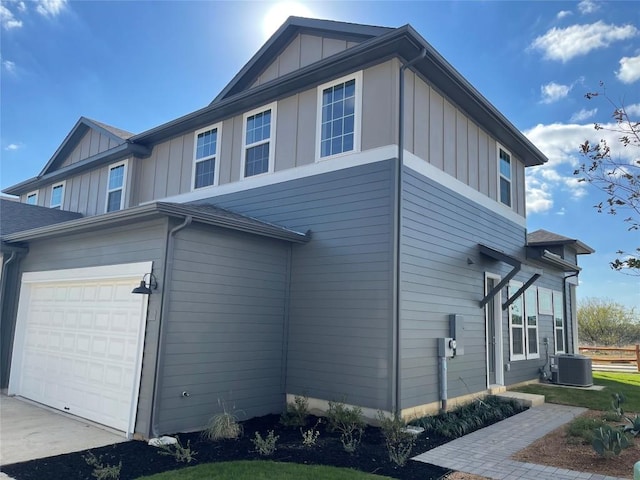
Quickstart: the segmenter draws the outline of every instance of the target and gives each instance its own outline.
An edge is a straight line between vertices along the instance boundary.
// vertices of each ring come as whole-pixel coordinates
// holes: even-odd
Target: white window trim
[[[564,301],[562,292],[554,290],[552,293],[553,297],[553,317],[552,315],[553,323],[553,332],[555,353],[566,353],[567,348],[567,340],[565,336],[565,330],[566,320],[564,317]],[[560,306],[560,314],[562,318],[562,327],[556,327],[556,306],[558,302]],[[562,331],[563,345],[564,349],[558,349],[557,340],[557,336],[558,330]],[[559,298],[560,301],[556,302],[556,298]]]
[[[27,193],[26,197],[25,198],[25,203],[29,204],[28,203],[28,200],[30,196],[34,195],[35,197],[35,203],[32,205],[38,205],[39,195],[39,190],[37,190]]]
[[[191,191],[200,190],[211,187],[218,186],[219,182],[220,158],[220,148],[222,133],[222,122],[200,129],[194,132],[194,146],[191,181]],[[197,145],[198,135],[211,130],[216,130],[217,139],[216,142],[216,150],[214,154],[203,158],[196,158],[197,152]],[[214,158],[214,184],[196,188],[195,186],[196,168],[197,163],[202,162]]]
[[[66,179],[65,181],[59,182],[51,186],[50,201],[50,208],[57,208],[62,209],[62,208],[64,204],[64,198],[66,186]],[[60,186],[62,187],[62,191],[61,200],[59,204],[53,204],[53,193],[55,188]]]
[[[107,181],[105,197],[105,204],[104,209],[105,213],[112,213],[108,211],[108,205],[109,193],[122,189],[122,193],[120,201],[120,207],[118,211],[124,209],[126,192],[127,188],[128,172],[128,159],[125,160],[118,162],[112,164],[108,166],[107,173]],[[109,182],[111,170],[120,166],[124,164],[124,170],[122,186],[118,189],[109,190]]]
[[[549,288],[538,287],[538,315],[553,315],[553,311],[552,290],[548,289]]]
[[[277,101],[244,113],[243,117],[242,140],[241,161],[240,180],[244,180],[249,178],[253,178],[269,174],[274,172],[274,167],[276,135],[277,109]],[[271,110],[271,119],[270,136],[268,140],[264,140],[250,144],[246,144],[246,139],[247,121],[248,117],[267,111],[267,110]],[[270,143],[269,148],[269,163],[267,172],[247,177],[245,177],[246,151],[249,148],[261,145],[266,143]]]
[[[508,309],[509,311],[508,321],[509,335],[509,357],[511,361],[526,360],[527,345],[526,342],[526,323],[523,293],[520,298],[522,301],[522,325],[517,328],[522,328],[522,336],[523,354],[513,354],[513,347],[514,341],[512,318],[512,312],[515,302],[511,303]],[[508,286],[508,299],[523,285],[521,282],[511,281]]]
[[[513,184],[514,186],[513,177],[514,177],[513,172],[513,156],[511,152],[500,144],[496,142],[497,150],[497,180],[498,178],[497,188],[498,202],[505,207],[512,209],[514,209],[513,194]],[[507,178],[502,175],[500,170],[501,162],[500,154],[500,150],[504,151],[505,153],[509,155],[510,163],[510,170],[511,178]],[[500,179],[503,178],[509,182],[510,186],[509,191],[510,197],[509,202],[511,204],[507,205],[501,201],[501,196]]]
[[[490,302],[494,302],[496,309],[496,319],[490,319],[488,316],[488,310],[485,306],[485,342],[489,341],[488,335],[489,331],[489,322],[495,321],[495,375],[495,381],[497,385],[504,385],[503,352],[503,333],[502,308],[502,291],[498,291],[494,297]],[[502,279],[500,275],[494,274],[489,272],[485,272],[484,286],[485,288],[485,296],[489,293],[487,289],[487,280],[492,278],[497,286]],[[489,348],[485,347],[486,353],[487,389],[490,385],[489,380]]]
[[[361,151],[361,123],[362,101],[362,70],[328,82],[317,87],[317,101],[316,124],[316,144],[315,161],[318,162],[336,158],[347,155],[359,152]],[[321,147],[322,107],[322,94],[325,89],[340,83],[345,83],[355,78],[355,96],[354,129],[354,146],[353,150],[348,151],[324,157],[321,157]]]
[[[539,329],[540,321],[540,315],[538,311],[538,302],[537,298],[538,296],[537,287],[531,286],[523,293],[524,307],[524,320],[526,332],[525,331],[526,349],[526,355],[527,359],[535,359],[540,358]],[[535,337],[534,341],[536,346],[536,353],[529,353],[529,346],[532,340],[529,336],[529,331],[530,327],[528,321],[529,314],[532,313],[531,309],[535,309],[536,320],[535,333]],[[533,297],[533,302],[527,302],[527,292],[532,293]]]

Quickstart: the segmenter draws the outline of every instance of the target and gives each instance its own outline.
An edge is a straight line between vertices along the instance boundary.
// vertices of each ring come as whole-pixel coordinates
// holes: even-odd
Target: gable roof
[[[537,247],[556,246],[569,246],[575,249],[578,254],[590,254],[595,252],[595,250],[579,240],[563,236],[543,229],[539,229],[527,235],[527,246]]]
[[[298,34],[305,33],[336,37],[343,39],[361,41],[382,35],[394,30],[394,28],[359,24],[344,22],[290,16],[283,24],[245,65],[212,101],[211,105],[223,99],[238,93],[248,88],[255,80]]]
[[[73,219],[62,224],[46,224],[26,230],[21,230],[4,236],[3,241],[10,243],[17,243],[37,239],[42,239],[86,231],[93,231],[103,228],[110,228],[161,216],[179,218],[191,217],[193,222],[225,228],[296,243],[306,243],[311,239],[310,232],[304,233],[299,232],[224,209],[211,204],[184,204],[164,202],[156,202],[145,205],[99,215]]]
[[[3,239],[8,235],[19,232],[81,218],[83,214],[31,205],[4,198],[0,198],[0,239]]]
[[[458,72],[421,36],[409,25],[396,28],[378,27],[322,20],[291,17],[208,106],[129,138],[131,142],[151,145],[172,137],[215,123],[298,92],[306,90],[357,70],[393,58],[406,62],[421,57],[411,67],[470,116],[477,123],[527,166],[541,165],[547,161],[546,156]],[[273,55],[282,49],[300,31],[332,31],[341,35],[357,35],[364,41],[352,47],[252,88],[247,88],[263,67],[273,60]]]

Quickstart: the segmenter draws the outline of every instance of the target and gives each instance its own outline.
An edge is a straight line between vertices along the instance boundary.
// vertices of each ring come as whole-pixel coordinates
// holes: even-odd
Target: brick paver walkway
[[[413,459],[458,471],[479,475],[493,479],[536,480],[550,479],[557,480],[621,480],[616,477],[612,477],[511,460],[510,456],[584,412],[585,408],[548,404],[544,404],[467,435],[415,457]]]

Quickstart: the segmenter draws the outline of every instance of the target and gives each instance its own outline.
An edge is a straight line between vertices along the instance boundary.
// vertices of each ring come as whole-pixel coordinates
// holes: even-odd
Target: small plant
[[[273,454],[276,450],[276,444],[279,437],[274,435],[274,431],[272,429],[264,439],[259,432],[255,431],[255,438],[250,440],[254,444],[255,450],[258,453],[262,456],[269,456]]]
[[[622,404],[624,403],[626,399],[622,393],[613,393],[612,395],[613,399],[611,403],[612,409],[615,412],[620,416],[624,415],[624,412],[622,408]]]
[[[566,429],[567,441],[572,444],[583,444],[587,445],[592,444],[594,437],[595,430],[606,425],[604,420],[581,416],[576,418],[567,425]]]
[[[361,407],[346,407],[344,403],[338,402],[329,402],[329,407],[327,414],[330,431],[336,431],[340,433],[340,438],[344,448],[348,453],[352,453],[356,451],[361,441],[365,426]]]
[[[391,417],[385,416],[380,410],[377,415],[382,432],[385,438],[385,442],[390,460],[400,466],[404,466],[409,458],[416,441],[416,436],[406,430],[406,423],[397,413]]]
[[[305,430],[301,427],[300,430],[303,440],[303,445],[306,447],[310,447],[315,446],[318,439],[320,433],[317,429],[321,422],[320,418],[312,428]]]
[[[223,407],[223,412],[215,415],[210,419],[205,429],[202,433],[202,437],[208,440],[215,441],[223,439],[238,439],[242,434],[242,427],[238,422],[238,418],[234,413],[227,411],[226,406],[219,399],[218,403]]]
[[[601,418],[606,422],[618,422],[622,420],[622,415],[617,412],[613,410],[609,410],[602,413]]]
[[[629,422],[629,425],[624,425],[622,430],[626,433],[631,433],[635,437],[640,436],[640,415],[635,415],[635,417],[633,418],[627,416],[623,417]]]
[[[122,461],[117,465],[102,464],[102,456],[96,457],[91,451],[86,455],[83,458],[87,464],[93,468],[92,476],[99,480],[119,480],[122,466]]]
[[[623,432],[608,425],[605,425],[595,430],[592,445],[594,450],[600,455],[606,457],[616,456],[620,454],[623,449],[629,447],[630,445],[629,441],[624,432]]]
[[[196,451],[191,450],[190,441],[187,441],[186,447],[182,445],[178,437],[176,437],[177,443],[170,445],[160,445],[158,453],[162,455],[173,456],[176,462],[183,463],[190,463],[194,460],[197,453]]]
[[[304,396],[295,396],[293,403],[287,405],[287,410],[281,415],[280,422],[281,423],[286,426],[297,427],[302,427],[306,426],[307,418],[309,414],[308,405],[308,397]]]

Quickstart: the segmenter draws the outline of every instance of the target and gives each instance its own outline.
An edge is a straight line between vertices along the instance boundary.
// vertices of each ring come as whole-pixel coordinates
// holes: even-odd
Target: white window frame
[[[37,190],[35,191],[34,191],[27,193],[25,200],[25,203],[27,204],[36,205],[37,207],[38,203],[39,191]],[[35,197],[35,202],[31,204],[30,202],[29,204],[29,199],[31,196]]]
[[[538,310],[537,287],[531,286],[523,293],[524,301],[525,323],[526,335],[525,333],[526,347],[526,355],[527,359],[533,359],[540,358],[539,330],[540,318]],[[529,331],[534,329],[529,323],[530,316],[535,316],[535,333],[533,340]],[[533,343],[536,348],[536,352],[530,352],[530,347]]]
[[[538,311],[539,315],[553,315],[552,290],[548,289],[549,288],[538,287]]]
[[[359,152],[361,151],[361,128],[362,96],[362,71],[358,71],[353,73],[331,81],[317,87],[316,138],[316,144],[315,161],[319,162]],[[326,89],[342,83],[345,83],[351,80],[355,80],[355,96],[354,119],[354,145],[352,150],[347,151],[332,155],[323,157],[321,155],[322,131],[322,109],[323,91]]]
[[[128,172],[128,159],[118,162],[112,164],[108,166],[107,173],[107,180],[105,200],[105,205],[104,209],[105,213],[112,213],[108,211],[108,206],[109,194],[118,190],[122,190],[120,201],[120,206],[118,210],[112,210],[115,211],[119,211],[124,209],[126,192],[127,188]],[[109,189],[111,171],[120,166],[124,166],[123,181],[121,187],[113,189]]]
[[[524,307],[524,294],[523,294],[515,300],[509,307],[509,316],[508,320],[509,334],[509,353],[511,361],[526,360],[527,345],[526,342],[526,327]],[[519,305],[522,310],[521,315],[522,319],[522,323],[516,327],[522,329],[522,353],[514,354],[514,334],[513,313]],[[508,288],[508,294],[507,298],[509,298],[524,285],[520,282],[510,281]]]
[[[497,188],[498,202],[508,208],[513,209],[513,157],[512,153],[497,142],[497,163],[498,183]],[[501,172],[501,163],[500,152],[501,150],[509,156],[510,174],[510,178],[505,177]],[[506,180],[509,184],[509,205],[505,204],[502,200],[501,187],[501,179]]]
[[[553,297],[553,332],[555,353],[566,353],[567,349],[567,340],[565,334],[565,326],[566,324],[564,316],[564,301],[562,292],[554,290],[552,293]],[[557,339],[558,332],[561,332],[562,336],[563,348],[559,350]],[[561,320],[562,326],[560,327],[557,326],[557,320]]]
[[[66,185],[66,181],[62,181],[51,186],[50,201],[50,208],[54,208],[62,209],[64,202],[64,198]],[[56,204],[53,203],[53,198],[54,190],[59,187],[63,188],[62,189],[60,203]]]
[[[274,165],[276,141],[277,102],[271,103],[244,113],[243,117],[242,140],[241,161],[240,180],[254,178],[272,173],[274,170]],[[270,137],[250,144],[246,144],[247,123],[248,117],[267,111],[271,109],[271,116]],[[247,149],[261,145],[269,142],[269,163],[267,171],[260,174],[245,177],[246,157]]]
[[[191,182],[191,191],[199,190],[210,187],[217,186],[219,183],[220,157],[220,148],[222,128],[222,123],[219,123],[200,129],[194,132],[194,147]],[[216,149],[215,154],[200,158],[197,158],[197,151],[198,135],[212,130],[216,130]],[[214,177],[213,184],[200,187],[195,187],[196,177],[196,170],[197,164],[212,159],[214,160]]]

